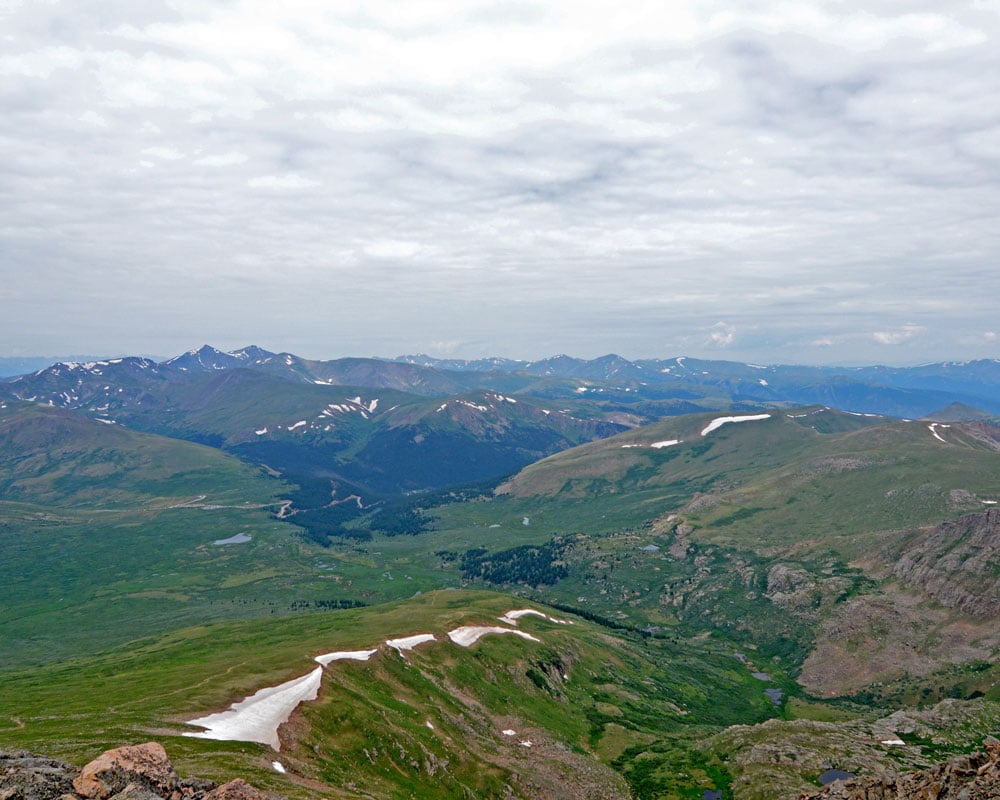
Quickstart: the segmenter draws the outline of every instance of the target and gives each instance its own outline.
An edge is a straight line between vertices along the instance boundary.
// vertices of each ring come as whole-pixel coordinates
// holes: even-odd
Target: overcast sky
[[[694,356],[774,363],[889,364],[1000,356],[1000,0],[750,0],[258,1],[0,0],[0,356],[139,353],[171,356],[206,342],[227,350],[251,343],[315,358],[424,352],[441,356]]]

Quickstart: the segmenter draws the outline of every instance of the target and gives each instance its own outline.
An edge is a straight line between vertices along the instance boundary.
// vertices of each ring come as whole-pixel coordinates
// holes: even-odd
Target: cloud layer
[[[734,1],[364,2],[22,2],[0,1],[0,259],[4,354],[149,352],[170,355],[206,341],[231,348],[252,342],[314,356],[432,351],[454,355],[696,355],[778,362],[903,362],[997,355],[995,298],[1000,296],[1000,4],[994,0],[894,3]]]

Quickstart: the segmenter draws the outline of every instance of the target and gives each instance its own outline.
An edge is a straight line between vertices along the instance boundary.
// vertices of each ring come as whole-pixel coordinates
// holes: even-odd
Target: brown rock
[[[161,744],[154,742],[139,745],[121,747],[106,752],[82,768],[80,775],[73,782],[74,788],[79,795],[90,800],[105,800],[123,791],[132,784],[138,789],[145,789],[162,796],[170,793],[177,786],[178,778]]]
[[[236,779],[219,786],[205,796],[204,800],[271,800],[270,796],[265,794],[242,779]]]

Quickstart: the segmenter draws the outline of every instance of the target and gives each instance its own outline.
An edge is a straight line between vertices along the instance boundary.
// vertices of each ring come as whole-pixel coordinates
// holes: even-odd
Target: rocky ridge
[[[214,781],[193,778],[179,778],[162,746],[154,741],[144,744],[120,747],[106,752],[82,768],[61,761],[37,756],[25,751],[0,751],[0,800],[274,800],[239,778],[218,786]]]
[[[833,782],[818,792],[801,794],[798,800],[997,800],[1000,796],[1000,740],[988,736],[984,743],[986,751],[955,758],[930,769],[897,774],[891,773]]]
[[[1000,507],[983,512],[967,515],[911,537],[905,543],[906,547],[895,556],[894,575],[909,585],[917,587],[946,607],[955,608],[975,617],[992,618],[1000,614],[1000,545]]]

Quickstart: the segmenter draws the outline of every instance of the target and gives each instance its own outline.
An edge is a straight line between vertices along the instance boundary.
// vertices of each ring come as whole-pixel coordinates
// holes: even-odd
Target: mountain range
[[[745,800],[799,796],[832,770],[865,776],[922,768],[975,748],[1000,726],[1000,564],[1000,429],[997,425],[999,361],[931,365],[912,369],[768,367],[678,358],[666,360],[437,361],[423,357],[314,361],[251,347],[225,354],[208,346],[165,361],[134,357],[54,364],[0,383],[0,747],[27,747],[82,764],[108,748],[157,737],[184,770],[223,783],[237,776],[285,797],[729,797]],[[317,691],[267,738],[199,739],[192,724],[308,677]]]

